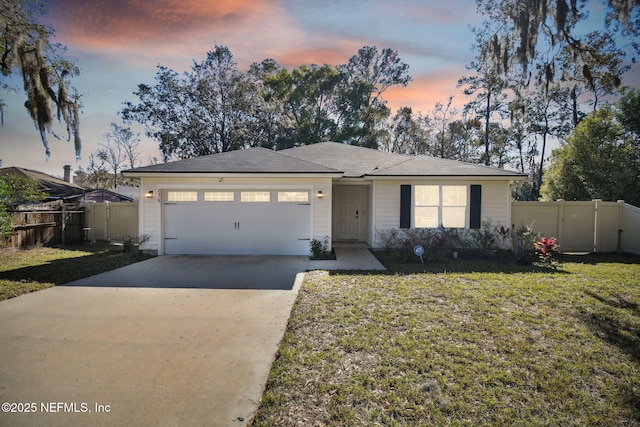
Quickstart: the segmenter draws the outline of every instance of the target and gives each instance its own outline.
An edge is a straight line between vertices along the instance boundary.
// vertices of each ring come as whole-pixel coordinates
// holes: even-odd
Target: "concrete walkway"
[[[307,270],[385,270],[384,267],[367,248],[360,245],[338,244],[334,244],[334,248],[336,255],[336,260],[308,261]]]
[[[338,260],[311,262],[305,257],[158,257],[86,279],[0,302],[0,403],[15,403],[13,409],[22,413],[0,412],[0,426],[112,426],[243,426],[255,413],[305,271],[309,269],[382,269],[368,250],[360,248],[337,248]]]

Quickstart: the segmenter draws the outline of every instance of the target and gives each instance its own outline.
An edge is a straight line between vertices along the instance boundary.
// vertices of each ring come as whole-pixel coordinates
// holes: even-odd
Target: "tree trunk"
[[[491,92],[492,91],[488,90],[487,95],[487,102],[486,115],[485,120],[486,118],[485,131],[485,165],[488,166],[490,165],[489,146],[489,140],[490,118]]]
[[[535,188],[535,192],[536,200],[540,195],[540,190],[542,185],[543,173],[544,158],[545,154],[547,137],[548,131],[548,119],[545,115],[545,127],[544,131],[542,135],[543,139],[541,153],[541,157],[539,169],[539,173],[537,179],[537,188]]]

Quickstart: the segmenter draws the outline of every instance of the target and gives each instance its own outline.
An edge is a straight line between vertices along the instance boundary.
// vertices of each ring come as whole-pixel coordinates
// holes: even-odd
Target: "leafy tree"
[[[228,48],[217,45],[202,62],[194,64],[190,72],[180,75],[167,67],[159,66],[154,86],[140,84],[135,94],[140,100],[136,103],[127,100],[120,114],[126,123],[137,122],[145,125],[146,134],[158,141],[165,161],[173,157],[185,158],[255,146],[274,148],[284,148],[330,140],[338,140],[376,148],[390,111],[381,95],[392,85],[405,85],[409,82],[408,65],[402,63],[395,51],[386,48],[380,52],[374,47],[363,47],[348,63],[334,68],[328,65],[303,65],[289,72],[270,59],[252,65],[246,73],[239,72]]]
[[[591,200],[597,198],[611,201],[621,199],[635,205],[640,204],[640,187],[636,184],[640,178],[640,163],[633,153],[633,146],[625,137],[625,129],[616,118],[616,112],[613,107],[605,106],[590,114],[575,128],[562,147],[553,151],[551,166],[545,175],[542,190],[543,197],[547,199]]]
[[[499,113],[498,121],[504,118],[504,105],[506,98],[504,91],[507,86],[507,82],[501,75],[501,70],[507,68],[506,64],[497,61],[498,51],[486,43],[486,39],[491,32],[490,27],[492,21],[488,21],[483,28],[473,30],[476,34],[476,42],[474,47],[477,52],[476,60],[472,61],[466,68],[475,71],[474,75],[461,77],[458,82],[458,87],[464,87],[463,92],[466,96],[476,95],[475,99],[467,103],[464,108],[465,115],[472,114],[479,119],[484,119],[484,152],[481,158],[482,163],[489,166],[492,162],[491,155],[492,151],[491,130],[494,120],[494,113]]]
[[[266,79],[265,84],[273,92],[273,99],[282,102],[284,111],[293,127],[287,136],[286,146],[292,146],[296,144],[312,144],[318,142],[331,140],[335,136],[337,127],[335,120],[335,95],[340,76],[338,72],[328,65],[319,66],[314,63],[310,66],[302,65],[290,73],[284,69]]]
[[[7,210],[14,206],[30,202],[37,202],[45,199],[46,195],[39,189],[38,184],[35,180],[10,174],[0,175],[0,238],[4,238],[12,232],[12,226],[11,215]]]
[[[384,122],[392,114],[382,96],[388,88],[398,85],[405,87],[411,80],[408,71],[409,66],[400,59],[397,51],[387,48],[380,51],[374,46],[364,46],[346,64],[336,67],[341,75],[337,108],[339,130],[338,139],[357,145],[373,148],[377,148],[378,140],[379,124]]]
[[[572,114],[571,107],[567,100],[570,99],[569,90],[558,85],[554,85],[546,94],[543,90],[537,90],[533,95],[528,98],[530,100],[526,112],[529,125],[529,129],[535,137],[541,139],[541,148],[539,154],[540,160],[535,171],[532,171],[532,183],[531,188],[524,200],[537,200],[540,194],[540,190],[544,173],[544,167],[547,154],[548,141],[552,138],[560,140],[565,138],[570,132],[572,128],[571,118]]]
[[[397,112],[395,116],[388,122],[386,127],[380,134],[380,138],[379,149],[388,152],[404,154],[427,154],[429,149],[428,142],[430,131],[428,117],[424,117],[420,114],[415,115],[410,107],[401,107]]]
[[[247,76],[254,89],[253,98],[254,112],[247,125],[250,140],[257,146],[273,149],[291,148],[295,139],[293,135],[293,121],[291,116],[285,112],[285,99],[278,97],[275,90],[279,86],[274,82],[283,69],[274,59],[266,59],[261,62],[252,64],[247,72]],[[267,81],[274,83],[273,88]]]
[[[252,146],[254,142],[248,139],[247,124],[249,120],[254,114],[253,93],[257,92],[245,75],[238,70],[231,51],[226,46],[216,46],[213,51],[208,52],[205,60],[194,65],[189,80],[193,105],[192,113],[196,119],[196,124],[204,137],[192,142],[202,144],[210,150],[206,154],[228,151]]]
[[[625,88],[625,89],[621,98],[617,104],[619,108],[617,114],[617,118],[628,133],[628,136],[635,145],[640,144],[640,89]]]
[[[25,105],[34,123],[40,134],[47,158],[51,155],[46,133],[52,133],[54,114],[52,103],[56,106],[58,119],[65,122],[69,141],[73,135],[77,160],[81,157],[81,143],[79,125],[80,97],[75,89],[69,86],[68,79],[79,74],[79,68],[61,56],[64,48],[49,41],[53,36],[53,30],[38,23],[38,17],[46,13],[44,3],[36,0],[0,0],[0,67],[4,78],[18,71],[22,78],[27,99]],[[11,89],[6,82],[0,80],[0,86],[5,90]],[[0,114],[5,103],[0,98]]]
[[[237,68],[230,50],[223,46],[216,46],[213,51],[208,52],[205,60],[192,66],[191,72],[186,73],[182,76],[167,67],[158,66],[155,86],[140,84],[135,94],[141,101],[136,104],[126,100],[124,109],[120,113],[125,122],[130,123],[135,121],[145,125],[147,135],[159,141],[159,145],[165,161],[173,157],[188,158],[248,147],[253,143],[249,139],[250,133],[246,131],[246,123],[253,114],[253,85]]]
[[[448,158],[467,162],[478,163],[480,156],[478,150],[482,145],[481,134],[482,125],[479,119],[467,119],[464,115],[462,118],[453,121],[448,124],[448,136],[449,140],[450,154]]]

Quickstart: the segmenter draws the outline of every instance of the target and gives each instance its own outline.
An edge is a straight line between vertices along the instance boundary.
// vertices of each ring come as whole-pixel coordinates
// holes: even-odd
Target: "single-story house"
[[[123,194],[117,188],[113,190],[98,189],[92,190],[87,190],[81,198],[82,202],[110,202],[114,203],[121,202],[133,202],[134,198],[127,196]]]
[[[52,176],[39,171],[21,167],[12,166],[0,169],[0,175],[14,175],[19,177],[32,179],[36,181],[39,189],[46,194],[45,202],[61,200],[65,202],[77,202],[84,194],[87,190],[80,186],[71,182],[70,176],[71,166],[65,166],[64,171],[64,179]]]
[[[257,148],[228,152],[125,170],[124,175],[140,179],[139,233],[150,237],[144,248],[162,254],[283,254],[308,255],[311,240],[363,242],[374,248],[381,246],[379,231],[391,229],[451,227],[465,229],[480,228],[482,221],[490,219],[493,225],[509,225],[511,221],[511,183],[525,179],[524,175],[502,169],[431,157],[402,155],[333,142],[325,142],[278,151]]]
[[[46,196],[44,202],[62,201],[66,203],[97,202],[131,202],[135,199],[124,194],[127,188],[122,188],[122,192],[118,189],[107,190],[101,189],[87,189],[72,182],[71,177],[71,166],[65,165],[63,170],[64,174],[62,179],[42,172],[26,168],[13,166],[12,167],[0,168],[0,175],[14,175],[19,177],[32,179],[37,182],[38,189],[45,193]],[[135,191],[140,192],[136,187]]]

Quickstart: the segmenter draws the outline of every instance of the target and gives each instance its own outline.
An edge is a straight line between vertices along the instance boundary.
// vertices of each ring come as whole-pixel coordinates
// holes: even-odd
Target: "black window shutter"
[[[411,185],[400,185],[400,229],[407,229],[411,228],[411,207],[412,192]]]
[[[481,202],[482,194],[481,185],[471,185],[470,192],[470,229],[477,229],[481,228]]]

